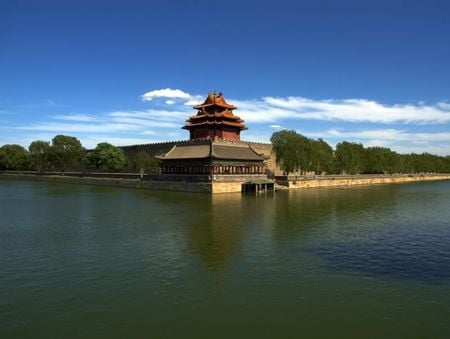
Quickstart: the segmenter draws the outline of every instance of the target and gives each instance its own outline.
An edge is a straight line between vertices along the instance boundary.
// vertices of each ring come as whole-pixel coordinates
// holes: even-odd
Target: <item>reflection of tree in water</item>
[[[295,234],[308,234],[315,229],[326,227],[337,227],[339,220],[351,220],[353,224],[343,225],[339,226],[351,227],[365,224],[365,218],[369,215],[376,218],[379,212],[395,208],[396,204],[396,199],[393,190],[399,189],[395,186],[390,186],[376,187],[372,186],[370,187],[315,188],[295,190],[277,193],[275,213],[277,221],[274,226],[274,234],[275,238],[293,240],[292,236]]]
[[[392,190],[398,188],[376,187],[366,188],[351,188],[309,189],[284,192],[278,192],[273,195],[263,196],[248,196],[237,194],[219,194],[200,199],[201,203],[196,199],[189,202],[191,212],[186,218],[185,223],[190,249],[205,265],[214,270],[222,270],[231,262],[233,257],[240,253],[248,232],[264,233],[276,241],[298,241],[300,236],[304,243],[308,237],[317,235],[320,229],[328,229],[327,234],[331,237],[338,237],[344,233],[357,233],[351,228],[358,227],[364,227],[367,215],[377,215],[376,211],[395,207],[396,201]]]
[[[260,202],[273,199],[267,197],[243,196],[239,194],[217,194],[212,196],[208,203],[204,205],[201,211],[197,211],[196,218],[191,220],[187,225],[188,234],[190,239],[190,248],[201,260],[205,264],[210,268],[214,270],[222,270],[230,263],[231,259],[241,251],[243,241],[251,223],[258,217],[258,212],[263,212],[258,207]]]

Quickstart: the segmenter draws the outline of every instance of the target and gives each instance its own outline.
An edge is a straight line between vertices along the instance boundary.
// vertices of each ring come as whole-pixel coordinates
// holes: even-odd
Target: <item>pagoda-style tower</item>
[[[161,176],[167,180],[184,181],[200,180],[212,182],[220,176],[237,176],[235,180],[246,182],[251,178],[264,178],[266,169],[265,163],[266,157],[256,152],[249,144],[240,141],[240,132],[246,128],[242,119],[232,113],[236,107],[227,103],[221,93],[209,93],[205,102],[194,107],[199,112],[195,115],[190,117],[183,128],[190,131],[190,140],[176,143],[166,154],[156,156],[161,162]]]
[[[198,110],[197,114],[189,118],[183,128],[190,131],[190,140],[210,139],[215,140],[219,139],[224,140],[240,140],[240,131],[247,129],[243,120],[231,112],[237,107],[227,103],[223,97],[222,93],[212,92],[214,93],[209,93],[204,103],[196,106],[193,108]]]

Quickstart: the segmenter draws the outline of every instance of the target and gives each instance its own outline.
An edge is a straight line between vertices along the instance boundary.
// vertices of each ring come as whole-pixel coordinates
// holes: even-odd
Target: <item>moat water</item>
[[[378,186],[303,190],[256,196],[235,194],[209,195],[0,180],[0,338],[450,338],[450,181],[427,182]]]

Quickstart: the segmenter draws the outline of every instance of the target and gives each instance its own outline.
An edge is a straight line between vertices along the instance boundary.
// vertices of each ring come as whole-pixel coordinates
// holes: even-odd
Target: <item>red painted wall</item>
[[[191,130],[190,134],[190,138],[191,140],[202,139],[209,139],[209,138],[213,139],[217,138],[221,139],[236,140],[240,140],[240,135],[239,131],[231,129],[226,128],[224,129],[217,129],[219,130],[209,129],[200,128],[198,129]]]

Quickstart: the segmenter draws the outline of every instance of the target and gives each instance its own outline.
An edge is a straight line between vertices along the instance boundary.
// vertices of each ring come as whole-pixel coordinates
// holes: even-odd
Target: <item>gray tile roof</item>
[[[213,143],[201,144],[177,144],[167,153],[165,155],[157,158],[165,160],[188,159],[202,159],[210,157],[210,156],[215,159],[230,160],[244,160],[261,161],[265,159],[257,153],[250,147],[246,144],[226,144],[211,142]]]
[[[265,160],[263,158],[247,145],[218,145],[213,143],[212,157],[218,159],[242,160]]]
[[[210,144],[202,144],[200,145],[176,145],[167,153],[163,156],[158,158],[165,160],[176,159],[193,159],[208,158],[210,155]]]

